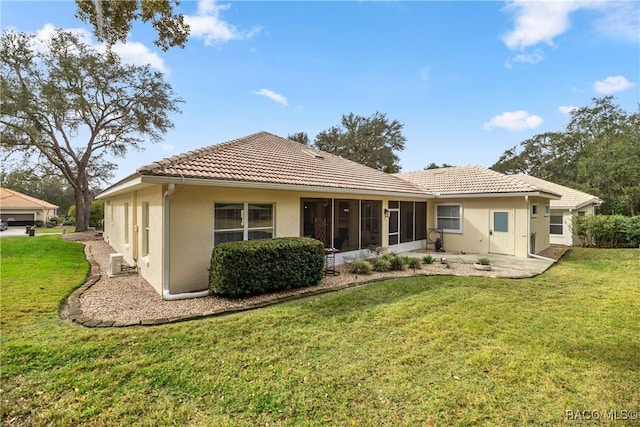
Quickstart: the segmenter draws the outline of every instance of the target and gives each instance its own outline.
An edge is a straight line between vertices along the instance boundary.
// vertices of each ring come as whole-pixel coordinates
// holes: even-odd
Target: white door
[[[498,210],[491,209],[490,214],[489,247],[489,252],[498,254],[515,255],[514,213],[514,209]]]

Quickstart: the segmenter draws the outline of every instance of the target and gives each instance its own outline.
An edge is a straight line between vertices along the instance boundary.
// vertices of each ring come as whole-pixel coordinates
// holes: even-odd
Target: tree
[[[126,43],[134,21],[151,22],[159,37],[153,42],[165,51],[174,46],[184,47],[190,31],[188,24],[184,20],[184,16],[174,12],[181,3],[177,0],[75,0],[77,7],[76,17],[93,26],[95,37],[110,46],[119,41]]]
[[[123,64],[117,56],[101,54],[82,42],[76,34],[58,29],[47,43],[42,47],[35,46],[35,35],[4,31],[0,37],[0,87],[2,91],[0,118],[0,137],[2,148],[11,154],[22,154],[25,158],[49,164],[56,168],[73,188],[77,215],[77,231],[87,230],[94,187],[100,182],[105,182],[112,177],[115,165],[108,160],[108,156],[123,157],[130,149],[141,150],[145,138],[156,143],[173,125],[168,116],[168,112],[179,112],[177,105],[180,101],[160,73],[150,71],[150,67]]]
[[[404,150],[406,139],[401,132],[404,125],[396,120],[390,122],[383,113],[376,112],[370,118],[352,114],[342,116],[341,125],[320,132],[316,137],[314,144],[316,148],[351,160],[388,173],[400,172],[399,159],[395,152]]]
[[[508,173],[524,173],[597,195],[605,201],[601,209],[603,213],[639,214],[640,210],[640,166],[640,112],[629,114],[613,102],[613,97],[608,96],[601,98],[593,98],[593,105],[574,110],[571,114],[571,118],[564,131],[539,134],[506,151],[491,168],[497,171]]]
[[[309,145],[309,140],[308,136],[306,132],[299,132],[292,134],[288,134],[287,139],[298,142],[304,145]]]
[[[440,166],[433,162],[432,162],[423,169],[425,170],[429,170],[443,168],[454,167],[454,165],[451,165],[446,163],[442,163]]]

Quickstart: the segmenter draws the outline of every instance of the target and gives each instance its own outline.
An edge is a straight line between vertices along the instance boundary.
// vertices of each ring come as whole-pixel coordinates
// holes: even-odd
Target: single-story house
[[[211,248],[221,242],[277,237],[308,236],[324,241],[325,247],[337,249],[336,264],[343,262],[343,257],[368,253],[367,247],[385,247],[398,252],[426,247],[427,196],[424,191],[410,182],[351,161],[266,132],[261,132],[228,142],[203,148],[143,166],[134,173],[100,193],[97,197],[105,200],[104,238],[131,265],[136,265],[140,274],[161,294],[167,299],[206,295]]]
[[[57,217],[58,206],[53,204],[21,193],[10,189],[0,187],[0,218],[8,222],[9,226],[35,225],[35,221],[49,222],[52,218]]]
[[[604,201],[595,196],[564,186],[528,175],[520,174],[514,177],[534,185],[543,187],[561,195],[560,199],[550,201],[550,244],[570,246],[581,245],[579,237],[574,234],[572,228],[572,220],[574,215],[582,216],[595,214],[596,210]]]
[[[212,247],[222,242],[276,237],[309,236],[323,241],[326,248],[337,248],[336,264],[343,263],[348,257],[369,255],[369,247],[383,247],[395,252],[427,248],[429,228],[444,228],[444,249],[483,253],[494,252],[527,257],[534,248],[544,249],[548,244],[549,217],[528,215],[533,205],[545,206],[559,195],[480,167],[458,168],[453,175],[443,176],[442,182],[453,180],[450,192],[432,190],[414,174],[392,175],[266,132],[261,132],[242,138],[192,151],[140,167],[136,172],[111,186],[96,197],[105,200],[104,239],[167,300],[207,295],[208,271]],[[529,235],[538,236],[533,245]],[[453,171],[440,170],[439,174],[447,174]]]
[[[431,195],[428,219],[429,239],[435,240],[431,237],[434,231],[441,238],[445,251],[475,253],[492,253],[510,255],[518,257],[530,257],[549,247],[549,206],[551,201],[558,199],[560,195],[543,187],[530,184],[511,176],[475,165],[468,166],[439,168],[406,173],[401,173],[396,175],[417,185]]]

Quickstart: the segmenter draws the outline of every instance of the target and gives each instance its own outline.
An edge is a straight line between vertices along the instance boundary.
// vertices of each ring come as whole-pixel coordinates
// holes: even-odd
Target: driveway
[[[9,228],[5,230],[0,232],[0,237],[21,236],[28,236],[26,233],[26,226],[10,226]]]

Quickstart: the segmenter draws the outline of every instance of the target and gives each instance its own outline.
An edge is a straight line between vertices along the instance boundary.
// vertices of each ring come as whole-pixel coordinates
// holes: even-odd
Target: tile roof
[[[15,209],[20,208],[31,209],[35,208],[42,209],[55,209],[59,206],[50,203],[24,194],[16,191],[1,187],[0,188],[0,208],[5,209],[10,208]]]
[[[595,196],[564,186],[529,175],[519,174],[513,176],[521,180],[537,186],[543,187],[561,195],[560,200],[551,200],[550,204],[551,208],[568,208],[573,209],[582,207],[592,203],[598,205],[602,203],[602,200]]]
[[[476,165],[469,165],[460,167],[448,167],[396,174],[396,176],[414,183],[429,192],[445,195],[498,194],[521,193],[533,193],[538,192],[549,193],[553,196],[560,196],[553,191],[530,184],[511,176],[507,175]]]
[[[407,181],[357,163],[304,145],[266,132],[261,132],[241,138],[202,148],[169,158],[164,159],[138,168],[137,173],[142,176],[149,175],[158,176],[275,184],[308,187],[318,187],[348,189],[389,193],[426,194],[423,190]]]

